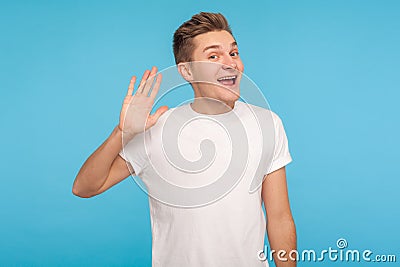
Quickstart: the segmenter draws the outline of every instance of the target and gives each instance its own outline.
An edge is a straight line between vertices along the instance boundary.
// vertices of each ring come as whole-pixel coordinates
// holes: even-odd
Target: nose
[[[223,69],[236,69],[237,65],[235,61],[230,55],[229,53],[228,55],[224,55],[222,63],[223,65]]]

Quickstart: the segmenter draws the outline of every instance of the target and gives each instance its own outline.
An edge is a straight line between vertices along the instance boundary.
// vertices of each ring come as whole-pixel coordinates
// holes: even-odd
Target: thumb
[[[159,117],[163,114],[169,109],[168,106],[162,106],[160,107],[156,110],[154,114],[152,114],[152,121],[153,123],[151,124],[155,124],[158,121]]]

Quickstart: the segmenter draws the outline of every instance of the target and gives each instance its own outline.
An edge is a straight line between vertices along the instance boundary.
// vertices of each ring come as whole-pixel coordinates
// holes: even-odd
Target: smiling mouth
[[[222,77],[216,80],[220,83],[225,86],[230,86],[235,85],[235,84],[237,77],[236,75],[230,75],[232,76],[228,76]]]

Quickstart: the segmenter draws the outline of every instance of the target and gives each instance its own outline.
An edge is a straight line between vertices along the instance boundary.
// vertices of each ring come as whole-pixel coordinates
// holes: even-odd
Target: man
[[[285,166],[291,161],[286,137],[282,123],[277,115],[264,109],[255,108],[257,114],[270,114],[273,119],[273,127],[275,132],[274,145],[269,151],[273,156],[269,165],[263,169],[264,180],[261,187],[250,194],[247,187],[254,177],[254,169],[258,166],[256,156],[263,148],[258,141],[249,146],[238,144],[233,136],[233,145],[246,150],[249,155],[248,165],[241,176],[235,172],[229,174],[227,182],[235,181],[234,186],[225,189],[225,194],[217,194],[213,200],[209,198],[213,191],[193,197],[197,191],[193,188],[203,186],[209,182],[210,176],[173,168],[164,160],[163,149],[163,129],[168,127],[168,118],[174,117],[176,122],[181,118],[199,118],[198,115],[225,123],[225,126],[236,125],[239,120],[231,114],[236,114],[252,137],[257,138],[251,129],[252,121],[244,103],[238,101],[240,89],[239,85],[244,67],[239,55],[237,43],[225,18],[220,14],[202,12],[181,25],[174,34],[174,53],[179,72],[186,81],[190,82],[195,94],[194,102],[171,110],[164,106],[158,108],[154,114],[149,115],[161,83],[161,75],[156,76],[157,70],[154,66],[151,71],[146,70],[135,94],[133,94],[136,77],[132,77],[121,111],[119,124],[108,138],[86,161],[76,177],[72,192],[79,197],[90,197],[100,194],[129,176],[131,171],[143,180],[149,192],[149,196],[153,239],[152,250],[152,266],[268,266],[267,262],[260,259],[260,253],[263,249],[266,228],[272,251],[284,250],[286,254],[273,254],[277,267],[295,266],[296,262],[289,257],[289,252],[296,249],[296,237],[295,228],[289,205],[286,181]],[[214,138],[215,151],[222,151],[215,157],[215,162],[221,162],[238,151],[225,149],[218,150],[227,139],[217,135],[217,129],[214,125],[199,119],[187,132],[181,131],[184,144],[179,147],[187,155],[197,151],[195,147],[204,136]],[[167,173],[172,182],[189,184],[188,192],[179,197],[180,191],[176,191],[177,197],[169,191],[160,190],[161,185],[159,173]],[[185,169],[190,169],[194,161],[186,161]],[[262,207],[264,201],[268,223],[266,223]],[[229,134],[242,133],[239,127]],[[200,148],[202,154],[207,155],[208,150]],[[240,165],[243,160],[239,160],[233,165]],[[174,139],[168,139],[169,143],[175,144]],[[213,169],[212,174],[221,170]],[[192,175],[201,179],[191,179]],[[148,142],[144,147],[142,140]]]

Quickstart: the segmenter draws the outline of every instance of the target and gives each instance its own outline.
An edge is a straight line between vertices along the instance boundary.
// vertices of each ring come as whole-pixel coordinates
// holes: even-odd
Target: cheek
[[[204,63],[198,63],[202,66],[197,66],[197,68],[193,69],[193,75],[194,81],[201,82],[211,82],[213,81],[213,77],[215,77],[215,72],[209,66],[205,66]]]
[[[201,70],[199,74],[200,78],[204,81],[210,81],[214,75],[215,73],[215,71],[208,65],[203,64]]]
[[[206,81],[214,81],[215,77],[217,77],[217,75],[220,69],[220,65],[218,64],[206,62],[200,63],[201,65],[201,74],[202,78]]]
[[[237,67],[240,72],[243,72],[244,70],[244,63],[243,65],[242,61],[240,61],[237,63]]]

